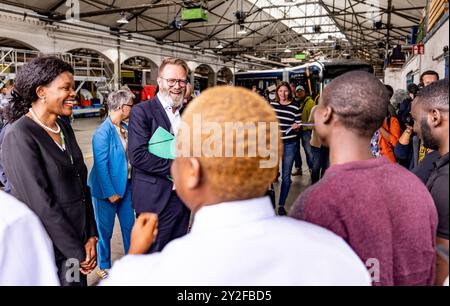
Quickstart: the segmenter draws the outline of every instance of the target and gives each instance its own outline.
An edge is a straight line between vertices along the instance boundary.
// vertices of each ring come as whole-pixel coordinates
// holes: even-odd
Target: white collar
[[[273,208],[269,197],[262,197],[253,199],[240,201],[226,202],[214,205],[204,206],[195,214],[191,232],[207,232],[212,229],[223,228],[228,228],[250,223],[264,219],[275,217],[275,212]]]

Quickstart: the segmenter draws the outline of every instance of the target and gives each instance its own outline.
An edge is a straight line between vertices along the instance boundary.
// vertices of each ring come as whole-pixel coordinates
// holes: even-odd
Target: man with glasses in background
[[[187,84],[188,66],[183,60],[172,58],[165,58],[159,69],[157,82],[159,87],[159,91],[153,100],[148,103],[141,103],[133,107],[130,118],[128,133],[128,153],[132,167],[132,203],[136,213],[150,212],[158,214],[159,223],[158,228],[158,236],[148,253],[161,251],[168,242],[186,234],[188,227],[190,212],[179,198],[175,191],[175,187],[170,176],[170,170],[172,159],[159,157],[149,152],[148,148],[150,140],[159,127],[175,135],[176,135],[181,122],[180,109],[183,103]]]

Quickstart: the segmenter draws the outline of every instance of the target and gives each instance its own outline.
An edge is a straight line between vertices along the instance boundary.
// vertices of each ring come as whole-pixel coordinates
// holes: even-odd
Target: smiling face
[[[187,72],[182,66],[178,65],[171,64],[167,64],[161,72],[158,78],[159,92],[166,98],[170,101],[173,107],[178,107],[182,105],[184,99],[186,88]],[[171,86],[170,82],[174,80],[179,80]],[[179,84],[183,82],[184,80],[184,84]]]
[[[277,92],[280,102],[287,102],[289,97],[289,88],[286,86],[281,86],[278,90]]]
[[[40,98],[46,97],[43,99],[45,102],[47,112],[53,114],[61,116],[70,116],[72,113],[72,108],[76,102],[75,98],[76,96],[74,79],[72,73],[68,72],[63,72],[49,84],[45,86],[38,86],[37,93]]]

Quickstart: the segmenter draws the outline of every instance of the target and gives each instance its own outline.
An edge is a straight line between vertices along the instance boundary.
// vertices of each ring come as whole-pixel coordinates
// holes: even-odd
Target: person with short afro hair
[[[335,79],[325,88],[320,101],[314,113],[315,130],[322,143],[330,148],[330,166],[321,180],[303,192],[295,202],[290,211],[289,216],[327,228],[343,238],[353,249],[372,271],[373,285],[430,285],[434,284],[435,264],[435,243],[437,220],[436,208],[428,190],[416,176],[401,166],[391,162],[385,157],[373,159],[370,149],[371,136],[382,124],[387,112],[388,98],[385,87],[375,76],[365,72],[349,72]]]
[[[386,115],[389,102],[389,94],[382,82],[374,83],[374,76],[370,74],[359,71],[345,74],[335,80],[326,87],[329,89],[323,92],[321,100],[323,106],[328,106],[333,109],[333,113],[337,115],[339,119],[338,122],[358,135],[371,137],[374,133],[381,125]],[[356,86],[347,86],[354,83]]]

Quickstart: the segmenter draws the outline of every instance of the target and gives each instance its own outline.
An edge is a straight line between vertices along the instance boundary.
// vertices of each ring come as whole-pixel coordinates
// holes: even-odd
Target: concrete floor
[[[92,144],[92,136],[96,129],[102,121],[99,117],[92,118],[79,118],[75,119],[72,126],[73,126],[77,139],[79,145],[82,151],[88,171],[90,171],[93,165]],[[292,176],[292,183],[289,195],[286,204],[286,208],[288,211],[292,204],[301,192],[307,188],[310,184],[310,176],[306,165],[306,161],[303,150],[301,152],[303,163],[303,176]],[[122,239],[118,219],[116,218],[115,226],[111,243],[111,258],[112,262],[120,258],[124,255]],[[90,286],[98,284],[99,279],[95,271],[88,276],[88,283]],[[277,202],[278,201],[279,193],[280,183],[276,183],[275,186]]]

